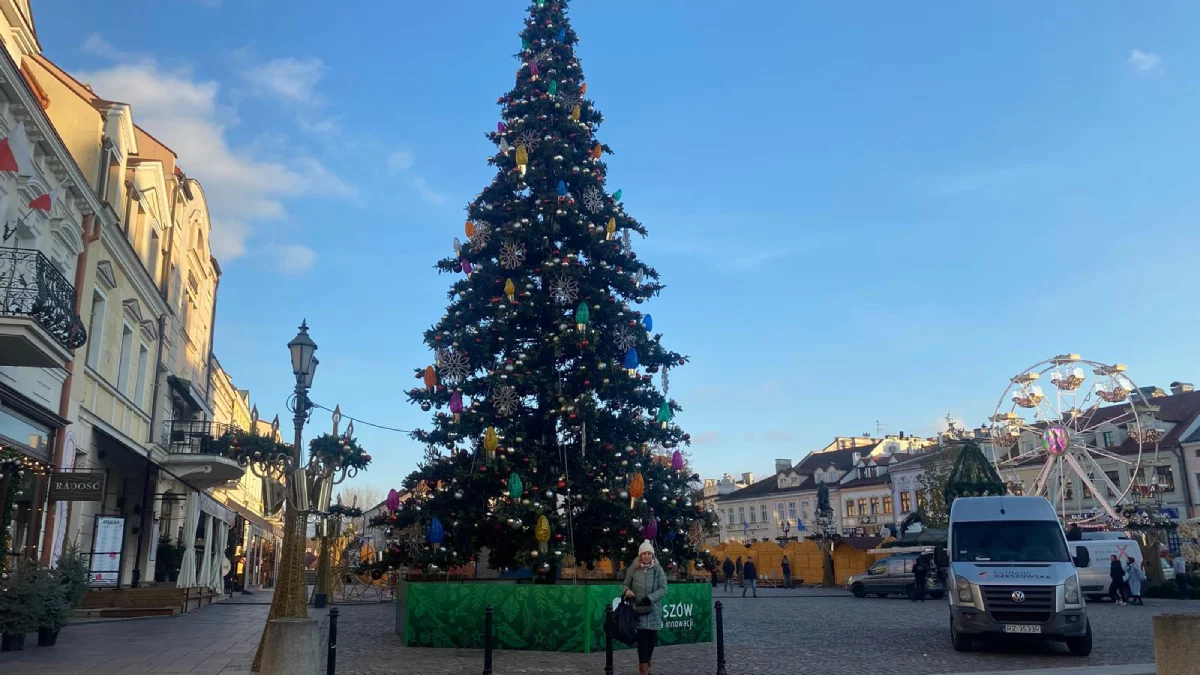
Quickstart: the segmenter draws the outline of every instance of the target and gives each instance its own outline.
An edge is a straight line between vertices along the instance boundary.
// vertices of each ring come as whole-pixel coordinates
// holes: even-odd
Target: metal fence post
[[[485,642],[484,649],[484,664],[483,675],[493,675],[492,654],[493,607],[489,604],[486,608],[485,613],[485,633],[484,638]]]
[[[721,601],[715,602],[716,626],[717,662],[717,675],[727,675],[724,645],[723,626],[723,606]]]
[[[336,671],[337,621],[338,623],[339,609],[336,607],[331,607],[329,614],[329,638],[327,656],[327,675],[334,675]]]
[[[613,638],[614,626],[613,621],[614,613],[611,604],[606,606],[605,615],[605,675],[613,675],[614,671],[613,656]]]

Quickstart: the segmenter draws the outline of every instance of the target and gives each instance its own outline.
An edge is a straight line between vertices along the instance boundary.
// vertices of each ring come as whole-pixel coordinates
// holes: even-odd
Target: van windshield
[[[1001,521],[997,522],[966,522],[953,524],[952,560],[958,562],[1071,562],[1061,526],[1055,521]]]

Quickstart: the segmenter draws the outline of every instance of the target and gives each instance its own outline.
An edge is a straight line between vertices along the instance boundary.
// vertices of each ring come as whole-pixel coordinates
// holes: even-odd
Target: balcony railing
[[[230,425],[207,421],[171,421],[168,426],[168,432],[165,445],[169,453],[181,454],[225,455],[230,445],[225,433],[234,429]]]
[[[74,309],[76,296],[74,288],[43,254],[34,250],[6,248],[0,248],[0,315],[26,316],[35,320],[61,344],[69,350],[73,350],[85,344],[87,337],[85,327]]]

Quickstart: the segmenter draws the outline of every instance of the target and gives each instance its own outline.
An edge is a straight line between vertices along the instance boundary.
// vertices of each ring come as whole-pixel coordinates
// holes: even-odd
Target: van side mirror
[[[1076,555],[1074,558],[1074,565],[1078,568],[1085,568],[1089,566],[1090,562],[1090,554],[1088,549],[1084,546],[1076,546]]]

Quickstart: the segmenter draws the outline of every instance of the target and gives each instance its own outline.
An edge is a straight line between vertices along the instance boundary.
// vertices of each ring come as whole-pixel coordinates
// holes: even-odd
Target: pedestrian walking
[[[1142,591],[1142,585],[1146,578],[1145,573],[1131,556],[1127,560],[1125,579],[1129,593],[1129,604],[1144,605],[1141,597]]]
[[[733,560],[727,555],[722,566],[722,570],[724,575],[725,583],[724,589],[726,593],[731,593],[735,570],[735,566]]]
[[[792,582],[792,573],[790,563],[788,557],[785,555],[782,560],[781,564],[784,583],[784,589],[790,589],[793,587]]]
[[[1188,583],[1187,576],[1187,568],[1186,563],[1181,556],[1173,556],[1173,568],[1175,572],[1175,577],[1179,590],[1179,597],[1184,600],[1189,599]]]
[[[637,646],[639,665],[639,675],[651,675],[651,662],[657,638],[657,632],[663,628],[663,613],[662,602],[667,594],[667,577],[656,559],[652,543],[647,539],[640,546],[637,560],[628,567],[624,582],[624,597],[632,599],[637,617]]]
[[[757,580],[756,567],[752,557],[748,556],[746,561],[743,566],[743,579],[744,583],[743,590],[743,597],[745,597],[747,590],[753,590],[753,597],[757,598],[757,589],[756,584]]]
[[[1110,555],[1110,577],[1111,583],[1109,593],[1110,598],[1116,605],[1126,605],[1123,599],[1124,595],[1124,583],[1125,571],[1116,555]]]
[[[744,587],[743,561],[741,556],[738,556],[735,563],[736,571],[739,581],[739,587]]]
[[[915,591],[911,601],[916,602],[919,600],[924,603],[925,598],[929,572],[929,568],[924,556],[919,556],[915,562],[913,567],[913,571],[915,579]]]

